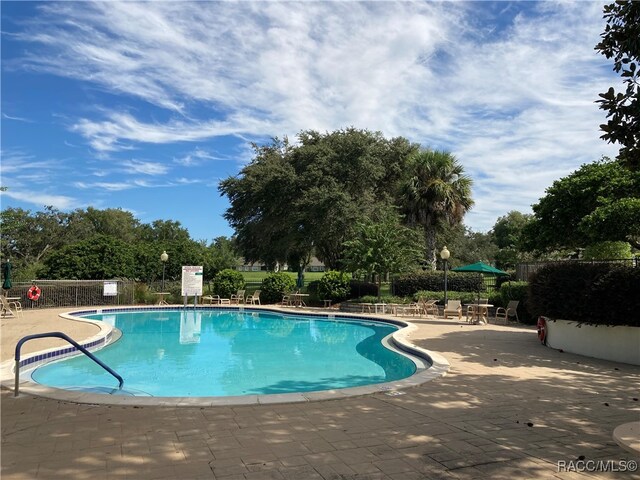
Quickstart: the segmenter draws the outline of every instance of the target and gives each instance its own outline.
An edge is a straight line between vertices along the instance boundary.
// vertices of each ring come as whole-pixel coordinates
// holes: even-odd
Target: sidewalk
[[[322,402],[239,407],[190,408],[168,407],[117,407],[73,404],[26,396],[15,399],[9,391],[2,391],[2,479],[217,479],[350,480],[598,478],[638,478],[638,472],[558,472],[558,462],[564,462],[566,469],[599,464],[583,462],[629,460],[634,458],[611,439],[615,426],[640,419],[640,368],[558,352],[540,345],[532,327],[477,326],[451,320],[413,319],[418,328],[411,338],[417,345],[442,354],[452,363],[447,376],[412,389]],[[55,318],[58,311],[26,312],[24,319],[2,319],[2,360],[12,357],[15,340],[33,327],[64,331],[79,339],[81,324]],[[611,469],[621,465],[601,463]]]

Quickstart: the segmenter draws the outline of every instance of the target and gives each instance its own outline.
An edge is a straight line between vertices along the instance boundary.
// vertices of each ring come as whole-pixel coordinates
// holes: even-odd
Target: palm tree
[[[443,151],[421,150],[408,159],[407,173],[401,184],[399,201],[401,209],[406,216],[406,220],[409,225],[421,225],[424,230],[426,249],[426,260],[435,270],[436,266],[436,233],[439,227],[445,223],[452,225],[459,224],[468,210],[475,204],[471,198],[472,179],[463,173],[464,169],[452,154]]]

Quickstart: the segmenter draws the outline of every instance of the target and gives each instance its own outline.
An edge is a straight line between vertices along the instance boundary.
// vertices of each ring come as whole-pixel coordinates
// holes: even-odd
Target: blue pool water
[[[216,310],[166,310],[110,313],[85,317],[111,323],[124,333],[120,340],[94,353],[123,377],[125,391],[139,395],[168,396],[221,396],[302,392],[351,387],[398,380],[412,375],[417,368],[410,359],[384,347],[380,341],[398,328],[381,323],[344,321],[314,317],[288,316],[267,312],[245,312]],[[40,384],[61,388],[87,389],[91,391],[108,390],[117,385],[117,381],[99,366],[83,355],[36,368],[31,377]]]

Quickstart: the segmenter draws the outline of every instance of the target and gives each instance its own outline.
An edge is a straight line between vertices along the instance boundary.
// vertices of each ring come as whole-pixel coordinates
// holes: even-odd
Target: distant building
[[[247,263],[243,257],[238,257],[237,262],[235,269],[239,271],[243,271],[247,272],[252,271],[267,271],[267,266],[261,262]],[[307,266],[306,271],[311,272],[321,272],[325,271],[325,266],[320,260],[315,257],[312,257],[310,264]],[[281,266],[280,270],[285,271],[296,271],[294,270],[289,270],[287,264]]]

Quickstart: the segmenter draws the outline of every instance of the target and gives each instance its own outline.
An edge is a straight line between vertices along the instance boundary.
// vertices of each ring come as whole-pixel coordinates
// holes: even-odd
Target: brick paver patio
[[[347,480],[599,478],[640,478],[639,472],[594,472],[558,471],[558,462],[565,462],[568,470],[585,466],[615,470],[622,464],[616,462],[635,458],[612,441],[613,428],[623,423],[640,420],[640,367],[592,359],[553,350],[539,345],[533,327],[480,326],[463,324],[454,320],[416,319],[415,344],[444,355],[452,364],[447,376],[411,389],[322,402],[232,407],[131,407],[75,404],[25,395],[15,398],[8,390],[2,390],[2,479],[102,479]],[[60,310],[26,312],[23,319],[2,319],[2,360],[12,358],[15,340],[26,332],[62,330],[77,338],[79,333],[88,337],[95,333],[92,329],[55,317]]]

